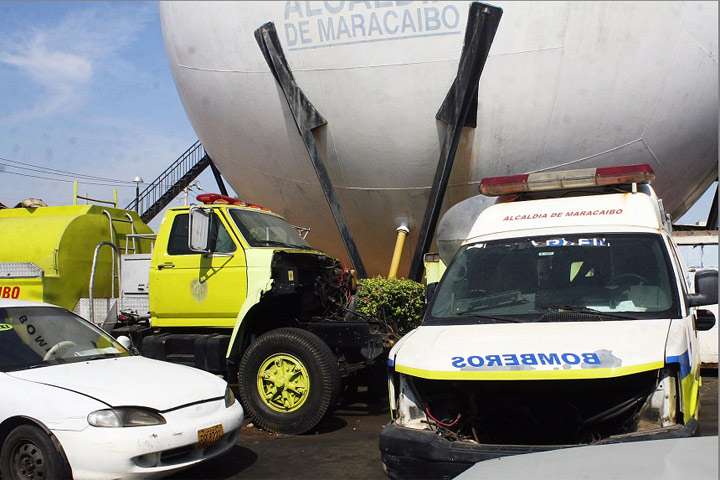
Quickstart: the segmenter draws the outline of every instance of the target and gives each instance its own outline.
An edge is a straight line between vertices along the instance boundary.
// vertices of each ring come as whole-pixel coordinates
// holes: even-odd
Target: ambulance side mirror
[[[694,281],[695,285],[695,294],[688,294],[688,306],[700,306],[716,304],[718,303],[718,270],[704,270],[696,273]]]
[[[203,207],[194,206],[190,208],[188,246],[191,251],[206,253],[210,251],[209,243],[210,237],[210,220],[211,210]]]

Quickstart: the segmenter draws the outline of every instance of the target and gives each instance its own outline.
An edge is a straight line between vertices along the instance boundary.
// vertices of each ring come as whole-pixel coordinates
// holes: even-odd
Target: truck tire
[[[341,383],[337,359],[328,346],[317,336],[304,330],[295,328],[280,328],[263,334],[248,347],[241,360],[238,376],[240,395],[243,406],[256,425],[270,432],[289,434],[303,433],[315,427],[329,410],[336,404],[339,396]]]

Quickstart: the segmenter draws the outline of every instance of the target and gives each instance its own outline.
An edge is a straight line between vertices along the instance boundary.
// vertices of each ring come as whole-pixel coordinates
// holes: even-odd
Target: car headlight
[[[143,426],[158,425],[165,424],[166,420],[159,414],[146,409],[131,407],[116,408],[100,410],[90,413],[87,418],[88,422],[95,427],[109,427],[113,428]]]
[[[230,387],[227,387],[225,393],[224,397],[225,407],[228,408],[234,404],[236,400],[236,399]]]

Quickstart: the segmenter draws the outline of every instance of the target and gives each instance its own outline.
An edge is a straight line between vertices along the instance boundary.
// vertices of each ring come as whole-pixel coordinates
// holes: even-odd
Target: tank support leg
[[[718,184],[712,204],[708,217],[706,224],[706,229],[716,230],[718,227],[718,189],[720,188],[720,184]]]
[[[447,129],[430,194],[412,261],[408,278],[420,282],[423,274],[423,256],[428,250],[433,238],[462,131],[463,126],[476,127],[478,83],[502,14],[502,9],[489,5],[476,2],[471,4],[463,47],[456,77],[436,117],[448,123]]]
[[[217,168],[211,158],[210,165],[211,169],[221,194],[228,197],[228,192],[226,188],[222,178],[221,173]]]
[[[270,22],[255,30],[255,37],[270,69],[283,92],[299,132],[304,142],[319,181],[349,256],[359,278],[367,278],[367,273],[339,202],[335,194],[332,183],[326,168],[318,152],[312,130],[328,123],[311,103],[296,83],[280,44],[274,24]]]

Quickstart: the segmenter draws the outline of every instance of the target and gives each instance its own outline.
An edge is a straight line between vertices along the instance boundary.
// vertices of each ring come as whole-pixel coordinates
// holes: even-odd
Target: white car
[[[105,332],[67,310],[45,303],[0,299],[0,474],[4,480],[13,480],[17,478],[77,479],[142,478],[163,476],[223,453],[236,443],[243,420],[243,410],[224,380],[212,374],[188,367],[131,355],[128,350]]]
[[[655,480],[675,480],[679,478],[718,479],[718,435],[686,438],[673,438],[576,447],[497,458],[479,462],[455,478],[455,480],[503,479],[508,478],[530,478],[534,480],[594,480],[651,478]]]

